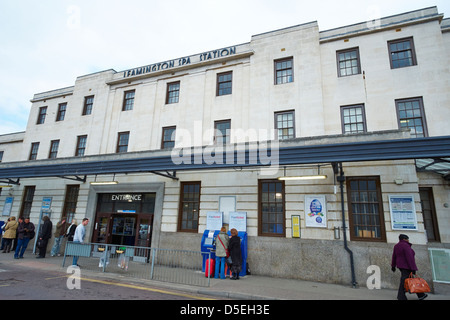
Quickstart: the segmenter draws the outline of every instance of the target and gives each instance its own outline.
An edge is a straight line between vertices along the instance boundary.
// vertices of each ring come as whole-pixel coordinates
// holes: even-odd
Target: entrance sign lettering
[[[111,194],[111,200],[114,201],[141,201],[142,199],[142,195],[140,194],[131,194],[117,195],[113,194],[112,196]]]

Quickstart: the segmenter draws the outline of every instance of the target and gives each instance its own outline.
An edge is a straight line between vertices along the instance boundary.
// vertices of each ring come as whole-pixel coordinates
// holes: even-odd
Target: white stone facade
[[[409,131],[401,130],[395,101],[421,97],[428,136],[449,136],[450,102],[450,64],[448,50],[450,43],[449,22],[433,7],[365,23],[324,31],[314,22],[252,36],[251,42],[119,72],[109,70],[78,77],[73,87],[36,94],[33,99],[27,128],[24,133],[0,136],[0,151],[4,151],[1,166],[22,166],[52,163],[76,156],[78,136],[88,136],[83,161],[117,153],[118,133],[129,132],[128,154],[116,156],[132,157],[162,149],[163,128],[176,126],[176,148],[213,145],[215,121],[231,120],[230,143],[276,140],[275,113],[293,111],[295,139],[282,142],[288,144],[318,144],[409,138]],[[295,276],[283,271],[285,267],[274,267],[271,272],[258,265],[263,254],[286,242],[287,251],[296,252],[296,241],[317,241],[317,247],[327,240],[338,248],[343,238],[335,239],[335,229],[342,226],[340,193],[331,166],[326,164],[320,171],[329,178],[318,182],[286,181],[284,192],[284,229],[281,237],[274,238],[270,246],[261,231],[258,182],[265,179],[275,179],[285,174],[292,176],[318,173],[316,166],[282,168],[277,172],[267,175],[259,169],[224,169],[177,172],[177,181],[149,173],[100,176],[89,175],[84,183],[55,178],[20,179],[20,185],[2,189],[0,196],[0,209],[8,197],[14,197],[11,214],[16,216],[20,213],[24,187],[36,186],[30,216],[35,222],[39,218],[42,196],[52,196],[52,221],[61,219],[67,185],[80,185],[75,217],[80,221],[85,215],[95,221],[96,210],[95,191],[88,183],[96,180],[116,180],[125,185],[163,184],[163,200],[157,228],[160,235],[158,242],[161,246],[183,246],[187,249],[200,250],[199,236],[206,228],[206,212],[219,210],[220,196],[235,196],[237,211],[247,212],[247,229],[250,239],[249,260],[256,273],[283,276]],[[441,246],[450,245],[450,221],[449,217],[450,189],[449,182],[434,173],[417,173],[414,160],[344,163],[345,176],[350,177],[379,177],[382,200],[383,220],[383,250],[389,253],[400,232],[392,230],[388,195],[413,195],[419,230],[408,233],[412,243],[428,245],[419,192],[420,187],[432,187]],[[173,244],[168,240],[167,233],[175,239],[185,239],[186,234],[180,231],[180,182],[201,181],[199,228],[186,243]],[[327,204],[327,228],[311,228],[306,226],[304,204],[306,195],[325,195]],[[392,70],[388,43],[398,39],[413,39],[416,65]],[[365,116],[365,133],[344,135],[341,107],[363,105]],[[358,49],[359,72],[350,76],[339,76],[337,54],[348,49]],[[287,58],[292,60],[293,82],[276,84],[275,62]],[[218,74],[232,72],[232,94],[217,96]],[[168,85],[179,81],[178,103],[167,103]],[[292,215],[301,216],[301,239],[292,239]],[[319,281],[342,282],[348,281],[335,274],[326,280],[317,273],[305,278]],[[125,93],[135,91],[132,110],[123,111]],[[60,140],[56,159],[48,159],[53,140]],[[83,115],[86,98],[93,96],[92,114]],[[36,161],[29,161],[31,145],[38,142],[39,146]],[[64,119],[56,122],[60,104],[67,104]],[[45,121],[37,125],[41,107],[47,107]],[[373,260],[385,263],[387,258],[374,253]],[[368,244],[353,241],[356,251]],[[425,248],[419,255],[420,261],[427,261]],[[87,232],[91,240],[94,233],[94,222]],[[357,275],[364,277],[364,269],[361,265]],[[347,207],[345,222],[349,223]],[[346,255],[337,251],[336,256]]]

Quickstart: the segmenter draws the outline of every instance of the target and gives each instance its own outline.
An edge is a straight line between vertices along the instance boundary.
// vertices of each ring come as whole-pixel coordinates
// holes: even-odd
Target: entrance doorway
[[[155,205],[155,194],[99,194],[98,200],[97,211],[92,241],[95,243],[101,243],[128,246],[151,247],[151,240],[153,220],[153,213]]]

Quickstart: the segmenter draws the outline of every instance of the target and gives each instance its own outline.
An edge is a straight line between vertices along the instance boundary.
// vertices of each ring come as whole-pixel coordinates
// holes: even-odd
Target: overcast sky
[[[437,5],[439,12],[450,18],[450,0],[307,0],[115,0],[0,0],[0,134],[25,131],[31,104],[30,100],[34,94],[73,85],[78,76],[108,69],[119,71],[251,41],[253,35],[317,20],[321,31]]]

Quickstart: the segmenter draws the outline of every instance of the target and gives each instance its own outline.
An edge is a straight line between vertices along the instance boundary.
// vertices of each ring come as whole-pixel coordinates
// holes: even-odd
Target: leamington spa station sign
[[[133,69],[127,70],[123,72],[123,77],[125,78],[152,73],[155,72],[172,69],[172,68],[185,66],[191,64],[191,61],[198,62],[202,62],[210,60],[228,56],[236,54],[236,47],[235,46],[211,51],[192,56],[171,60]]]

